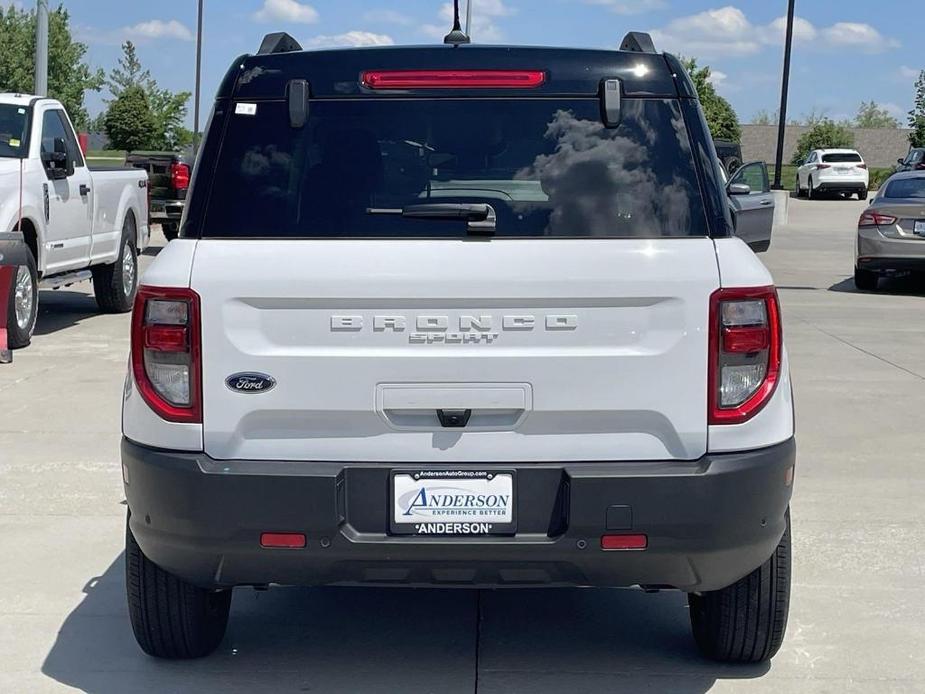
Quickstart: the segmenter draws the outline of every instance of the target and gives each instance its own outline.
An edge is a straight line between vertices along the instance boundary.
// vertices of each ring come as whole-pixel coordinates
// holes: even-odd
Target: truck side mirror
[[[50,179],[55,180],[60,180],[66,178],[74,173],[73,166],[68,156],[66,145],[63,138],[54,138],[52,151],[41,151],[41,160]]]

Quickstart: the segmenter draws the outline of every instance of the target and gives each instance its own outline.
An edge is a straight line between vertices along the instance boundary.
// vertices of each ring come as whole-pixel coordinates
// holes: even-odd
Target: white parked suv
[[[133,314],[131,363],[124,391],[122,460],[128,511],[126,559],[130,614],[136,638],[146,653],[171,658],[202,656],[217,648],[227,625],[232,588],[241,586],[350,584],[432,586],[637,586],[686,592],[696,641],[708,657],[735,662],[766,661],[781,647],[791,586],[789,512],[795,456],[792,396],[777,293],[767,270],[733,230],[718,161],[693,86],[676,57],[656,53],[648,36],[632,34],[617,51],[463,45],[304,52],[286,35],[269,36],[258,54],[237,59],[221,85],[196,167],[179,236],[158,255],[143,279]]]
[[[831,193],[856,194],[859,200],[867,200],[869,184],[869,169],[861,156],[856,150],[844,149],[820,149],[811,151],[804,163],[798,168],[795,189],[796,197],[801,197],[805,194],[811,199],[818,197],[822,193]]]

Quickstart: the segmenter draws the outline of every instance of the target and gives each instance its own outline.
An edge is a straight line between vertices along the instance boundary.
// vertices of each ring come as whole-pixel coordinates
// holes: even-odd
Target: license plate
[[[914,221],[914,233],[918,235],[925,236],[925,219],[920,221]]]
[[[390,529],[393,534],[438,535],[477,535],[514,534],[516,526],[513,471],[483,471],[404,470],[391,472],[391,506]]]

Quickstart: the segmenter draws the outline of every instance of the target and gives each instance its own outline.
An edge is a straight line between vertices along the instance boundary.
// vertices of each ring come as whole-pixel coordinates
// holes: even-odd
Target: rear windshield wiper
[[[408,205],[401,208],[368,208],[366,213],[377,215],[398,215],[409,218],[428,219],[461,220],[467,221],[467,231],[469,235],[494,235],[496,228],[496,214],[494,209],[491,205],[484,203],[463,204],[459,203],[428,203],[424,204]]]

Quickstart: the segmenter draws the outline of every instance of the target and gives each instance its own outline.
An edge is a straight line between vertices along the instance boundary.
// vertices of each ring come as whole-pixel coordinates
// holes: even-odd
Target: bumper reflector
[[[305,548],[306,544],[306,536],[301,533],[273,533],[267,532],[261,534],[260,541],[261,546],[265,548],[274,548],[297,549]]]
[[[647,536],[644,534],[608,534],[601,537],[601,548],[604,550],[643,550],[647,548]]]

